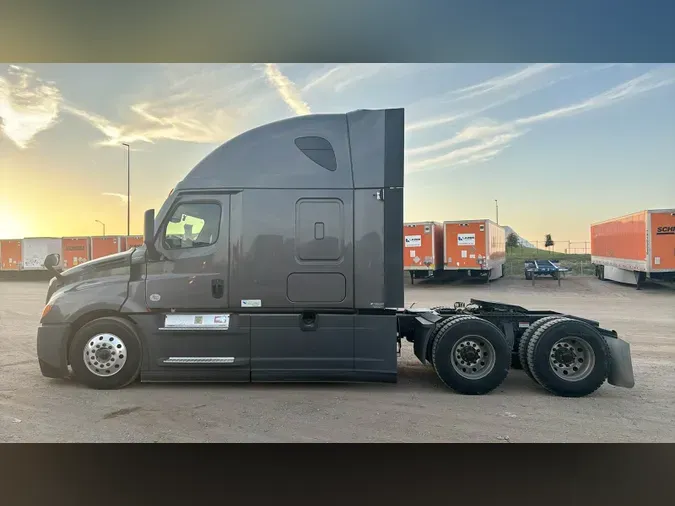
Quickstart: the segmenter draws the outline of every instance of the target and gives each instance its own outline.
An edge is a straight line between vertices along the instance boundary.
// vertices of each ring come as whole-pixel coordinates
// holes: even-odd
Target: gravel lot
[[[138,384],[119,391],[92,391],[70,382],[41,377],[35,355],[35,334],[47,284],[36,282],[0,282],[0,442],[17,442],[347,442],[675,442],[675,290],[654,286],[641,290],[586,278],[564,279],[561,287],[551,280],[541,280],[534,288],[525,280],[503,279],[488,285],[417,285],[406,287],[407,302],[422,306],[467,301],[471,297],[510,302],[534,309],[552,309],[599,320],[604,327],[614,329],[631,344],[637,385],[631,391],[606,385],[587,399],[566,399],[551,396],[528,379],[522,371],[513,370],[501,388],[486,397],[457,396],[443,387],[431,369],[418,364],[408,343],[399,365],[400,383],[392,385],[224,385]]]

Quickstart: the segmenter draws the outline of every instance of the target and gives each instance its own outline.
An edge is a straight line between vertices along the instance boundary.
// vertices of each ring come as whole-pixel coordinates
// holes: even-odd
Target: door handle
[[[215,279],[211,281],[212,287],[212,293],[213,297],[218,299],[223,297],[224,293],[224,280],[220,279]]]

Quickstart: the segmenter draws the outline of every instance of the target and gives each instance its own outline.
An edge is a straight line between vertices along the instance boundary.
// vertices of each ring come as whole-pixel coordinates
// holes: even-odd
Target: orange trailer
[[[123,251],[122,248],[122,237],[118,236],[98,236],[94,237],[91,237],[91,258],[96,259]]]
[[[18,239],[12,239],[10,240],[0,240],[0,270],[9,271],[17,271],[21,269],[22,263],[22,240]]]
[[[659,210],[645,210],[597,223],[591,225],[591,260],[595,267],[595,275],[602,280],[606,279],[622,283],[636,285],[638,289],[646,279],[655,279],[675,281],[675,209],[663,209]]]
[[[62,264],[64,269],[68,269],[74,267],[91,259],[91,253],[90,248],[91,242],[89,237],[67,237],[62,239]]]
[[[133,248],[137,248],[143,245],[143,240],[144,240],[143,236],[130,236],[126,237],[121,237],[121,251],[125,251]]]
[[[506,257],[506,233],[504,228],[488,219],[483,220],[449,221],[443,222],[444,236],[444,270],[452,274],[471,277],[484,277],[487,281],[503,277],[503,267]]]
[[[428,278],[438,274],[443,268],[443,228],[441,224],[430,221],[426,222],[404,223],[404,270],[409,272],[413,283],[415,278]]]

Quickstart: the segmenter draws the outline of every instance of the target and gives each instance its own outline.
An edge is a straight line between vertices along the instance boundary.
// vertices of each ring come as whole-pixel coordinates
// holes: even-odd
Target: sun
[[[0,203],[0,239],[18,239],[24,237],[26,230],[25,224],[19,215],[11,208],[6,204]]]

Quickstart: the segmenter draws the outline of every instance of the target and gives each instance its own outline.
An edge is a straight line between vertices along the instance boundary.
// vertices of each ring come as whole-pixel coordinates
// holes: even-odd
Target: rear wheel
[[[508,373],[511,360],[511,351],[502,332],[490,322],[473,316],[463,316],[453,318],[441,326],[433,343],[432,354],[432,362],[437,375],[446,386],[459,393],[471,395],[480,395],[488,393],[501,385]]]
[[[597,390],[607,379],[610,369],[611,358],[609,348],[604,337],[591,326],[581,321],[565,318],[561,318],[546,323],[537,330],[529,341],[527,352],[527,360],[532,374],[539,384],[555,395],[570,397],[583,397]]]
[[[537,381],[532,374],[530,367],[527,360],[527,351],[529,343],[533,335],[540,327],[548,322],[563,318],[558,315],[557,316],[553,316],[542,318],[536,321],[525,330],[520,339],[518,346],[518,358],[523,370],[525,371],[528,376],[536,382]]]
[[[114,317],[106,317],[94,320],[86,324],[76,332],[69,349],[69,361],[76,379],[90,388],[101,389],[112,389],[123,388],[135,380],[140,372],[141,360],[141,344],[132,324],[125,319]]]
[[[532,280],[533,274],[532,272],[526,271],[525,274],[525,279],[528,280]]]

